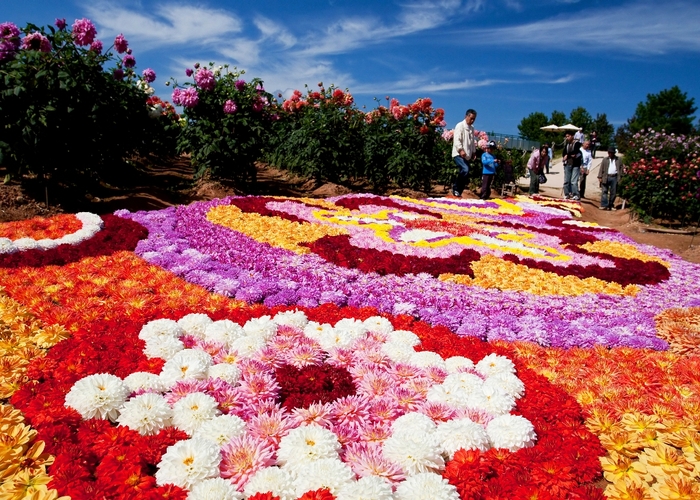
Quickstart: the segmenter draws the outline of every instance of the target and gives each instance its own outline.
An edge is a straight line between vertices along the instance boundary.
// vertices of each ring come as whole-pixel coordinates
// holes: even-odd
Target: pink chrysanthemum
[[[331,405],[331,418],[336,425],[343,426],[348,426],[357,429],[363,427],[369,422],[370,416],[370,410],[371,406],[369,401],[366,397],[357,395],[352,395],[337,399]]]
[[[245,398],[252,401],[256,400],[275,399],[279,396],[280,386],[273,376],[268,373],[258,373],[249,375],[242,379],[239,386],[242,394]]]
[[[326,359],[326,363],[336,368],[345,368],[349,370],[351,368],[353,360],[353,354],[350,349],[342,348],[336,348],[331,350],[328,354],[328,358]]]
[[[289,364],[297,368],[302,368],[306,366],[319,366],[323,360],[323,352],[318,345],[310,345],[306,344],[297,346],[286,352],[284,356],[284,361]]]
[[[390,482],[395,484],[404,480],[405,476],[398,465],[386,459],[383,455],[379,444],[353,443],[349,443],[346,448],[344,458],[345,461],[358,476],[365,477],[373,475],[384,478]]]
[[[233,483],[237,490],[241,491],[252,475],[261,469],[275,464],[274,454],[274,450],[267,442],[256,439],[251,436],[245,434],[233,438],[221,448],[221,453],[222,459],[220,465],[221,476],[228,479]]]
[[[115,50],[120,54],[125,52],[128,48],[128,42],[124,37],[121,33],[115,37],[114,44]]]
[[[122,64],[127,68],[132,68],[136,65],[136,61],[133,55],[129,54],[126,54],[122,59]]]
[[[242,418],[246,401],[241,394],[239,390],[229,385],[228,386],[211,394],[217,402],[223,413],[236,415]]]
[[[414,392],[422,398],[426,398],[429,390],[434,384],[430,379],[422,377],[418,377],[405,382],[402,386],[410,391]]]
[[[184,107],[192,108],[196,107],[199,102],[199,97],[196,89],[192,87],[183,90],[180,97],[181,103]]]
[[[208,386],[207,382],[203,380],[188,379],[176,382],[170,390],[165,396],[167,402],[172,405],[189,394],[199,392],[206,392]]]
[[[387,423],[392,421],[398,417],[402,413],[396,406],[393,397],[393,391],[388,395],[390,396],[373,401],[370,411],[370,417],[373,422]]]
[[[21,45],[23,49],[28,50],[35,50],[43,52],[51,52],[51,44],[49,40],[42,33],[34,32],[29,34],[22,39]]]
[[[407,380],[414,378],[420,371],[419,369],[413,366],[407,364],[401,363],[397,363],[388,367],[388,373],[392,376],[398,379]]]
[[[439,422],[447,421],[455,418],[456,411],[445,403],[425,401],[419,406],[417,411],[429,417],[434,421]]]
[[[454,418],[456,419],[463,418],[468,418],[474,422],[478,423],[485,426],[487,424],[494,418],[490,413],[484,410],[473,409],[469,408],[461,408],[456,411]]]
[[[94,40],[97,34],[96,28],[90,20],[84,18],[82,19],[76,20],[72,26],[72,35],[77,45],[82,46],[90,45]]]
[[[238,108],[237,104],[233,101],[232,100],[228,100],[224,103],[223,110],[225,114],[235,114],[238,109]]]
[[[291,417],[296,426],[315,424],[328,428],[331,424],[330,416],[331,412],[331,404],[313,403],[306,408],[295,408],[292,412]]]
[[[394,385],[397,385],[393,379],[385,373],[370,372],[359,381],[359,390],[367,394],[372,397],[381,397],[387,394]]]
[[[271,369],[269,365],[260,360],[253,359],[249,358],[242,358],[238,366],[241,371],[242,378],[245,378],[258,373],[263,372],[269,372]]]
[[[367,443],[375,443],[380,444],[391,436],[391,427],[389,423],[379,423],[373,423],[363,428],[359,431],[360,440]]]
[[[346,446],[352,443],[358,442],[360,438],[360,435],[358,427],[347,425],[331,425],[328,429],[335,434],[341,446]]]
[[[431,380],[433,384],[442,384],[447,376],[448,375],[447,371],[442,368],[435,366],[431,366],[424,368],[424,372],[427,377]]]
[[[395,404],[402,410],[406,412],[411,411],[415,411],[425,398],[415,391],[404,387],[398,387],[393,390],[390,395],[393,399]]]
[[[148,84],[153,83],[156,79],[156,75],[155,71],[151,68],[146,68],[142,73],[142,75],[144,79]]]
[[[98,54],[101,54],[103,49],[103,43],[99,40],[94,40],[90,46],[90,50]]]
[[[281,409],[277,411],[263,414],[251,417],[247,421],[250,434],[259,439],[267,442],[274,446],[278,446],[280,441],[291,429],[295,427],[292,419],[287,416]]]
[[[213,90],[216,84],[215,78],[213,73],[209,69],[205,68],[201,68],[194,76],[195,83],[201,88],[208,91]]]
[[[236,364],[241,358],[237,351],[233,349],[222,349],[218,352],[211,356],[215,364],[223,363]]]

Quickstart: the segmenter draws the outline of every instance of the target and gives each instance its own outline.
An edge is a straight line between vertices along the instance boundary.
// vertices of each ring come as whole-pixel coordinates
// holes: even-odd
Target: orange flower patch
[[[80,230],[84,224],[72,214],[62,214],[48,218],[43,218],[39,217],[21,221],[16,221],[0,224],[0,238],[7,238],[13,241],[22,238],[28,237],[36,240],[47,239],[57,239]]]
[[[679,353],[688,353],[692,351],[696,351],[700,345],[700,307],[693,307],[691,308],[681,308],[667,309],[655,317],[658,335],[669,343],[673,351]]]

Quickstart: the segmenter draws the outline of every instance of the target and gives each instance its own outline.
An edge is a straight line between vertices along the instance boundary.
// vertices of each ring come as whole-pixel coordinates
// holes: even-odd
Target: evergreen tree
[[[669,89],[663,90],[657,94],[648,94],[646,102],[640,102],[637,106],[635,113],[628,121],[629,132],[635,133],[645,129],[651,128],[658,131],[664,130],[668,133],[683,134],[692,133],[694,129],[693,122],[696,117],[692,114],[698,109],[694,104],[694,98],[688,98],[686,93],[681,91],[677,85]]]

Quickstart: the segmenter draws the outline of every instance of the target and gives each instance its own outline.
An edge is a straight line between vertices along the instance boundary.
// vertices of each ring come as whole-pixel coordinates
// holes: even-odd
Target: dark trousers
[[[468,164],[465,159],[460,156],[452,157],[459,170],[459,171],[455,180],[452,187],[453,192],[459,193],[460,197],[468,181],[468,175],[469,169]]]
[[[618,181],[618,175],[612,176],[608,175],[607,179],[607,183],[601,184],[601,207],[613,209],[615,200]]]
[[[579,194],[581,199],[583,199],[585,194],[586,182],[586,180],[588,173],[584,173],[583,169],[582,169],[580,174],[579,185]]]
[[[529,195],[538,194],[539,194],[539,188],[540,184],[539,179],[539,175],[536,170],[530,170],[530,178]]]
[[[485,200],[489,199],[491,192],[491,185],[495,174],[483,174],[482,179],[482,185],[481,190],[479,196],[481,199]]]

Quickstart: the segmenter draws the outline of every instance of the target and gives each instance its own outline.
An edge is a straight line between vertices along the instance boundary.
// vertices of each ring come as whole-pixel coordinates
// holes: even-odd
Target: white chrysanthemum
[[[434,421],[425,414],[416,412],[409,412],[399,417],[392,423],[391,428],[392,435],[398,437],[406,437],[412,439],[426,440],[434,433],[437,427]]]
[[[212,357],[206,352],[194,349],[184,349],[176,354],[171,359],[166,361],[161,372],[160,376],[164,383],[170,387],[178,381],[191,379],[202,380],[207,379],[209,369],[212,364]]]
[[[357,338],[352,332],[345,330],[340,330],[335,328],[322,333],[317,340],[321,347],[326,351],[336,348],[348,348]]]
[[[168,337],[164,336],[162,337],[152,338],[146,341],[146,345],[143,351],[148,358],[158,358],[166,360],[170,360],[179,352],[185,349],[184,343],[180,339],[173,337]]]
[[[144,391],[157,392],[161,393],[165,392],[167,388],[159,376],[149,372],[134,372],[126,377],[123,382],[128,388],[130,392]]]
[[[306,315],[303,311],[293,310],[295,311],[286,311],[277,313],[272,320],[279,325],[283,325],[292,326],[302,329],[305,327],[308,322],[308,319]]]
[[[403,435],[393,435],[386,439],[382,446],[382,450],[384,457],[400,466],[402,470],[408,477],[422,472],[439,471],[444,469],[445,464],[439,448],[435,442],[434,436],[425,437],[418,434],[413,436]]]
[[[158,465],[158,470],[155,475],[157,484],[161,486],[168,484],[172,484],[188,490],[192,489],[194,485],[210,478],[219,477],[219,465],[222,460],[218,446],[208,441],[199,439],[189,439],[180,441],[169,447]]]
[[[246,322],[243,328],[246,334],[250,336],[260,336],[266,341],[271,339],[277,331],[278,324],[273,321],[269,315],[265,315],[257,318],[253,318]]]
[[[304,334],[308,337],[312,339],[317,340],[326,332],[334,329],[331,325],[326,323],[322,324],[314,321],[309,321],[307,325],[304,328]]]
[[[345,485],[341,487],[336,496],[336,500],[393,500],[392,486],[386,481],[380,477],[376,476],[366,476]]]
[[[56,240],[47,238],[37,240],[37,245],[39,249],[46,250],[54,248],[55,248],[61,244]]]
[[[18,249],[14,244],[9,238],[2,237],[1,239],[0,237],[0,253],[4,254],[7,253],[14,253],[18,251]]]
[[[503,356],[493,354],[489,354],[476,364],[475,367],[478,372],[487,377],[495,375],[499,373],[515,373],[515,367],[511,360]]]
[[[484,380],[475,374],[466,372],[460,372],[448,375],[443,382],[442,385],[449,391],[460,388],[469,393],[480,392],[484,382]]]
[[[392,342],[382,343],[381,350],[389,359],[395,363],[408,363],[412,356],[416,351],[410,346],[402,343]]]
[[[473,361],[465,357],[461,356],[453,356],[446,359],[445,363],[448,373],[452,374],[457,373],[463,370],[474,369],[475,367]]]
[[[509,413],[515,406],[515,399],[499,386],[492,384],[488,385],[484,384],[481,389],[481,393],[475,392],[470,394],[467,399],[467,407],[475,409],[483,410],[495,416],[503,415]]]
[[[366,324],[362,321],[352,318],[343,318],[337,322],[334,328],[337,331],[342,331],[347,333],[354,339],[359,338],[365,335],[368,331]]]
[[[524,393],[525,389],[524,383],[514,374],[505,372],[489,377],[484,383],[485,386],[490,385],[497,385],[507,393],[516,399],[521,398]]]
[[[264,347],[266,343],[266,339],[260,335],[246,335],[234,340],[230,345],[231,349],[235,350],[241,357],[248,357]]]
[[[406,479],[406,480],[398,485],[394,497],[395,500],[459,500],[459,495],[456,488],[440,475],[428,472],[415,475]]]
[[[394,328],[390,321],[386,318],[378,316],[373,316],[368,318],[363,322],[365,327],[367,331],[376,332],[380,333],[387,334],[394,331]]]
[[[213,442],[220,446],[224,445],[232,438],[239,436],[245,432],[245,421],[239,417],[234,415],[227,414],[217,416],[209,420],[204,421],[194,432],[192,437],[203,439]]]
[[[227,319],[211,322],[206,326],[204,336],[206,340],[221,343],[228,346],[235,340],[244,336],[245,332],[239,324]]]
[[[178,324],[176,321],[169,319],[158,319],[145,324],[142,328],[139,334],[139,338],[147,342],[149,340],[153,338],[164,337],[169,337],[176,338],[182,336],[185,332]]]
[[[415,333],[405,330],[395,330],[387,333],[388,342],[402,344],[412,347],[418,346],[421,342],[419,337]]]
[[[241,376],[241,372],[239,368],[232,364],[228,363],[220,363],[210,367],[208,374],[210,378],[218,378],[223,380],[227,382],[232,385],[237,383]]]
[[[264,468],[256,472],[245,485],[244,489],[244,493],[247,498],[257,493],[263,493],[270,492],[275,496],[280,497],[280,500],[295,500],[297,496],[294,491],[293,479],[291,474],[287,471],[274,466]]]
[[[486,427],[486,431],[489,437],[493,447],[507,449],[514,452],[519,449],[534,446],[536,439],[536,435],[534,427],[530,421],[521,416],[515,415],[502,415],[495,418],[488,423]]]
[[[467,408],[467,401],[470,394],[466,389],[460,386],[452,386],[444,384],[432,386],[429,390],[426,398],[428,402],[443,403],[448,405],[453,408]]]
[[[220,477],[202,480],[194,485],[188,495],[186,500],[239,500],[244,498],[242,494],[237,491],[233,484],[229,481]]]
[[[207,326],[213,322],[206,314],[200,313],[192,313],[183,317],[178,321],[178,325],[188,334],[204,340]]]
[[[83,229],[95,230],[99,230],[103,227],[104,223],[102,219],[99,215],[93,213],[87,212],[79,212],[75,214],[76,218],[81,221],[83,225]]]
[[[36,240],[32,238],[27,237],[23,237],[13,241],[14,246],[21,251],[29,250],[39,248]]]
[[[445,362],[443,358],[438,354],[434,352],[428,351],[421,351],[413,354],[409,360],[409,362],[412,366],[423,367],[423,368],[432,366],[441,368],[445,369]]]
[[[297,476],[294,481],[295,494],[300,497],[306,492],[324,488],[328,488],[332,494],[336,494],[339,489],[354,480],[355,475],[351,468],[337,458],[324,458],[307,463],[303,468],[297,469]]]
[[[75,409],[85,420],[94,418],[115,420],[119,414],[118,410],[124,403],[129,394],[129,389],[120,378],[111,374],[101,373],[88,376],[76,382],[67,394],[65,400],[65,406]]]
[[[435,434],[435,438],[442,453],[447,455],[450,460],[454,458],[454,453],[460,449],[487,451],[490,447],[490,442],[488,434],[483,426],[467,418],[463,418],[440,423],[437,427]]]
[[[277,464],[295,472],[299,469],[305,467],[309,462],[325,458],[337,458],[340,445],[336,435],[332,432],[316,424],[295,428],[281,439],[277,453]]]
[[[177,428],[191,435],[205,422],[219,415],[218,404],[215,399],[207,394],[199,392],[195,392],[186,395],[175,403],[173,406],[174,413],[173,418],[173,425]]]
[[[153,435],[165,428],[171,426],[173,414],[173,410],[162,395],[153,393],[146,393],[137,396],[124,403],[120,410],[120,414],[116,421],[121,425],[125,426],[140,433],[142,435]]]

